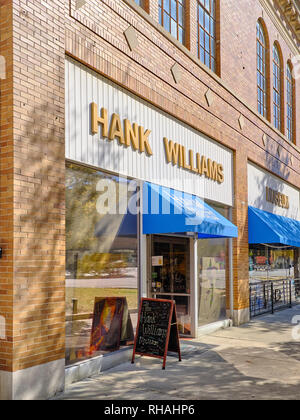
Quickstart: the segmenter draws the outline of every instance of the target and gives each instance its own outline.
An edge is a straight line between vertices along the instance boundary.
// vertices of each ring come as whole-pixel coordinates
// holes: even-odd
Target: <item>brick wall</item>
[[[259,1],[240,0],[238,9],[234,0],[221,3],[221,81],[197,61],[196,0],[188,1],[193,11],[189,16],[192,27],[189,34],[188,49],[182,48],[168,34],[158,28],[158,2],[154,0],[147,2],[151,21],[147,21],[134,5],[122,0],[90,0],[79,10],[75,10],[75,0],[0,0],[1,55],[5,55],[9,71],[14,61],[14,72],[8,71],[8,79],[1,81],[0,218],[1,235],[0,241],[5,253],[0,265],[0,316],[5,316],[7,340],[0,340],[0,370],[17,370],[63,358],[65,333],[64,310],[65,279],[64,196],[64,52],[68,54],[146,100],[233,150],[235,158],[235,204],[233,218],[239,229],[240,235],[234,246],[235,289],[235,310],[248,307],[247,178],[247,161],[251,160],[300,188],[300,151],[291,145],[256,113],[256,20],[263,15],[272,45],[276,38],[280,44],[285,62],[291,54],[288,43],[283,39]],[[130,51],[123,33],[131,24],[135,29],[140,44],[134,51]],[[179,64],[182,74],[180,83],[175,83],[170,70],[175,63]],[[210,88],[213,101],[209,106],[204,95]],[[239,123],[241,114],[245,121],[242,129]],[[262,141],[263,134],[267,135],[266,146]],[[12,24],[15,32],[12,40]],[[299,94],[296,104],[299,110]],[[299,143],[299,120],[297,129]],[[296,89],[300,91],[299,80]],[[12,131],[12,117],[15,125]]]
[[[233,211],[233,221],[236,226],[238,226],[239,232],[238,238],[233,240],[233,274],[234,304],[234,310],[246,309],[249,305],[249,271],[248,262],[249,258],[248,239],[248,185],[247,162],[247,152],[241,148],[236,150],[234,164],[234,172],[239,175],[235,177],[234,181],[235,197],[236,197],[235,204]]]
[[[65,225],[64,197],[65,193],[64,103],[64,2],[59,0],[25,0],[7,1],[5,6],[9,12],[8,17],[13,20],[13,44],[10,39],[10,56],[13,52],[13,85],[11,67],[9,74],[9,89],[8,96],[11,103],[9,118],[13,117],[13,132],[10,123],[6,138],[1,129],[1,224],[7,223],[6,229],[1,230],[1,239],[12,236],[9,243],[3,242],[4,258],[0,265],[0,283],[9,283],[6,289],[1,286],[0,303],[0,315],[4,311],[7,304],[2,297],[2,290],[8,290],[9,295],[8,308],[9,332],[10,354],[6,355],[4,364],[0,362],[0,369],[14,371],[64,358],[65,322]],[[0,351],[7,346],[5,341],[0,340]],[[6,209],[2,204],[3,200],[10,201]],[[1,125],[5,118],[1,110]],[[1,96],[1,106],[6,97]],[[6,263],[8,268],[3,274]],[[4,148],[5,137],[7,144]]]
[[[221,9],[221,54],[222,78],[244,101],[255,109],[257,109],[256,76],[256,23],[260,18],[263,23],[270,48],[270,56],[269,60],[270,72],[270,84],[269,99],[272,106],[273,98],[272,90],[273,86],[273,71],[272,67],[273,53],[273,46],[276,42],[282,53],[284,88],[284,128],[286,117],[286,69],[287,63],[295,54],[291,49],[288,43],[279,30],[272,22],[269,11],[263,8],[259,1],[240,0],[238,8],[236,0],[229,0],[225,2],[220,1]],[[274,11],[284,23],[285,21],[284,17],[278,8]],[[271,106],[270,120],[273,124],[274,118],[273,111],[273,107]],[[296,90],[300,92],[300,80],[297,80]],[[297,137],[299,142],[300,128],[298,123]],[[287,28],[290,26],[286,23],[284,24]],[[300,103],[298,98],[298,110]],[[285,128],[282,132],[286,133]]]
[[[12,37],[12,4],[8,1],[0,0],[0,55],[4,57],[6,62],[6,79],[0,81],[0,171],[0,246],[3,250],[3,256],[0,262],[0,316],[5,323],[4,328],[4,335],[0,341],[0,370],[10,371],[12,367],[13,325],[13,217],[13,117],[12,68],[13,64]]]
[[[285,164],[291,155],[296,158],[288,181],[297,185],[297,175],[299,171],[299,153],[274,130],[235,97],[231,93],[230,89],[226,89],[184,53],[175,46],[167,37],[156,31],[154,26],[149,24],[123,1],[91,0],[80,10],[75,13],[75,0],[72,0],[72,18],[67,14],[66,29],[66,49],[68,53],[148,100],[215,138],[233,149],[243,146],[249,148],[249,157],[265,167],[265,157],[268,152],[275,160],[278,145],[282,147],[281,164]],[[140,46],[131,53],[122,32],[130,25],[136,28]],[[170,69],[175,62],[179,63],[182,69],[182,81],[178,84],[174,83]],[[256,112],[256,59],[255,59],[252,79],[254,87],[248,90],[253,95],[252,104]],[[212,106],[208,108],[204,95],[209,87],[213,91],[215,100]],[[269,138],[267,151],[261,141],[263,132],[267,134]],[[241,113],[245,118],[245,127],[241,131],[238,122]],[[234,93],[238,90],[240,85],[238,79],[234,79]],[[254,30],[254,39],[255,49],[256,24],[255,19]],[[222,65],[222,75],[226,70]],[[251,99],[247,102],[251,107]],[[276,173],[281,176],[280,169]],[[236,77],[232,70],[231,76]],[[249,74],[246,79],[250,80]]]
[[[180,49],[177,42],[171,39],[169,34],[159,29],[157,13],[157,1],[149,0],[150,21],[146,22],[143,12],[136,8],[132,2],[119,0],[89,0],[86,5],[75,12],[75,0],[71,0],[71,8],[66,7],[66,53],[143,98],[235,151],[235,173],[240,175],[235,179],[235,207],[232,218],[239,228],[240,236],[234,244],[234,270],[235,309],[242,309],[248,307],[248,242],[247,219],[248,194],[247,187],[247,161],[252,160],[300,189],[300,155],[298,150],[290,144],[269,124],[257,115],[256,64],[256,20],[263,15],[267,26],[271,45],[277,39],[282,49],[285,64],[291,53],[288,45],[282,37],[277,35],[278,31],[259,1],[240,0],[238,8],[235,1],[221,2],[220,13],[220,30],[221,80],[212,77],[210,71],[204,68],[197,59],[196,0],[189,0],[191,11],[188,19],[193,25],[188,34],[187,48]],[[130,25],[136,29],[139,45],[134,51],[130,51],[123,34]],[[180,65],[182,76],[180,83],[176,84],[169,69],[176,63]],[[212,90],[213,103],[209,106],[204,96],[208,89]],[[242,129],[239,121],[241,114],[244,119],[244,125]],[[266,146],[262,140],[263,134],[267,135]],[[299,124],[297,124],[298,138],[299,142]]]
[[[21,369],[59,359],[64,358],[65,322],[65,219],[64,198],[65,194],[64,131],[64,2],[60,0],[20,0],[14,3],[14,179],[14,370]]]

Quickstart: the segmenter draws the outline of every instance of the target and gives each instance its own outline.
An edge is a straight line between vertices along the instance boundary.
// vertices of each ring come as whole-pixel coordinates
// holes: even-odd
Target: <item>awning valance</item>
[[[250,244],[269,243],[276,243],[289,246],[300,247],[300,222],[286,217],[277,215],[249,206],[248,211],[248,219],[249,241]]]
[[[189,232],[197,233],[199,238],[226,238],[237,237],[238,233],[237,227],[198,197],[168,188],[145,182],[143,190],[143,233],[146,234],[191,233]]]

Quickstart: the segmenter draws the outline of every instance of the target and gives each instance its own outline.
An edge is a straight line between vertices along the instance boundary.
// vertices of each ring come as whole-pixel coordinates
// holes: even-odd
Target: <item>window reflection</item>
[[[159,0],[159,23],[174,37],[183,44],[185,43],[185,17],[184,19],[185,11],[185,0]]]
[[[199,326],[226,319],[226,313],[227,303],[226,298],[227,294],[228,270],[228,239],[218,238],[216,239],[198,239],[198,260],[199,292],[198,319]],[[222,207],[218,207],[210,203],[208,204],[229,220],[229,214],[228,209]]]
[[[274,123],[274,127],[281,131],[281,100],[282,102],[281,96],[282,92],[281,79],[282,65],[278,48],[274,43],[273,50],[273,101]]]
[[[102,172],[72,164],[68,164],[66,170],[66,312],[67,316],[66,325],[66,354],[67,364],[93,356],[96,350],[91,345],[92,324],[95,319],[94,309],[95,303],[105,297],[126,298],[128,308],[124,307],[124,319],[129,310],[130,318],[134,327],[136,326],[138,296],[137,285],[137,215],[128,213],[127,208],[131,198],[135,197],[136,191],[128,181]],[[112,301],[108,301],[104,306],[106,312],[113,307]],[[110,314],[106,313],[106,322],[108,322]]]
[[[215,65],[216,61],[216,13],[215,0],[198,0],[197,8],[198,18],[198,56],[201,61],[213,71],[216,71]]]
[[[279,280],[298,277],[298,267],[295,271],[295,261],[298,262],[295,258],[295,249],[290,247],[283,247],[270,245],[259,244],[249,246],[249,273],[250,283],[255,283],[259,281],[264,281]]]
[[[267,71],[266,67],[267,61],[267,47],[265,34],[264,29],[261,23],[257,21],[257,79],[258,111],[262,116],[267,117],[267,75],[266,77]]]
[[[221,320],[226,319],[226,290],[227,246],[227,239],[202,239],[198,241],[199,297],[199,325],[203,325]]]
[[[287,83],[286,87],[287,93],[287,136],[289,140],[289,141],[293,142],[294,138],[294,85],[292,75],[292,69],[290,64],[288,64],[287,67],[287,72],[286,77]]]
[[[140,6],[143,7],[144,7],[144,0],[135,0],[135,3]]]

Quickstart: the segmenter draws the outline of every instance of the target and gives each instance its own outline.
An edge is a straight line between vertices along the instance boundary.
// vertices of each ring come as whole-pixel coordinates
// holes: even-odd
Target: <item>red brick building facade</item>
[[[199,0],[186,0],[182,21],[185,29],[184,43],[179,42],[159,22],[159,0],[145,0],[142,8],[133,0],[91,0],[81,1],[45,0],[0,0],[0,53],[2,66],[0,89],[0,242],[3,252],[0,262],[0,324],[4,325],[0,339],[0,399],[47,397],[63,389],[65,363],[65,185],[65,94],[65,60],[72,59],[186,125],[232,151],[234,168],[232,221],[239,229],[238,238],[233,240],[233,311],[235,324],[248,320],[249,296],[248,193],[248,163],[251,162],[300,191],[300,89],[299,58],[300,25],[299,6],[296,0],[216,1],[215,26],[215,72],[202,63],[198,53],[199,21]],[[266,116],[259,115],[257,103],[257,25],[259,21],[264,31],[266,54]],[[281,130],[274,128],[273,85],[273,44],[279,47],[281,62]],[[293,70],[292,90],[292,142],[287,138],[287,63]],[[229,309],[231,295],[227,293],[227,305]]]

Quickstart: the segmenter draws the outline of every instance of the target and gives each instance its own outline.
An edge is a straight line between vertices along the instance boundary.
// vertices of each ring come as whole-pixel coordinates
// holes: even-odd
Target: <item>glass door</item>
[[[159,299],[169,299],[175,301],[179,326],[179,330],[182,335],[191,335],[191,322],[190,299],[190,262],[189,239],[181,238],[176,238],[164,236],[153,236],[152,239],[151,274],[149,285],[150,293],[151,297]]]

